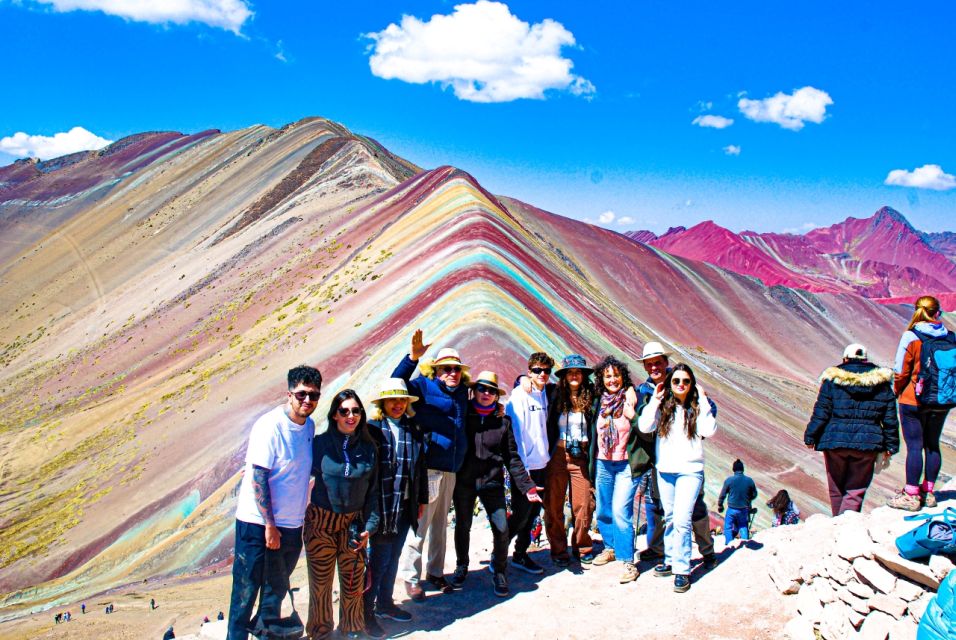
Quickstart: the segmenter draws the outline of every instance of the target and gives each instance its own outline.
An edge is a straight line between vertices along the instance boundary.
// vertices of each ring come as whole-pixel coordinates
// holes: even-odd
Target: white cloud
[[[276,42],[276,52],[274,55],[275,59],[287,64],[288,60],[284,48],[282,39]]]
[[[32,135],[22,132],[0,139],[0,152],[7,154],[16,158],[35,157],[44,160],[61,156],[80,151],[99,149],[114,142],[98,136],[81,127],[77,126],[66,132],[57,133],[52,136]]]
[[[574,35],[560,23],[548,18],[532,25],[514,16],[506,4],[484,0],[472,4],[458,4],[450,15],[434,15],[427,21],[408,15],[403,16],[400,24],[391,24],[382,31],[364,35],[373,40],[369,63],[373,75],[386,79],[397,79],[416,84],[435,82],[451,88],[458,99],[482,103],[505,102],[523,98],[544,99],[546,90],[566,90],[575,95],[589,96],[596,91],[591,81],[570,72],[574,63],[561,55],[562,48],[575,45]]]
[[[806,222],[797,227],[785,228],[782,232],[796,235],[805,233],[820,226],[814,222]]]
[[[939,164],[927,164],[910,172],[902,169],[890,171],[885,180],[885,185],[892,185],[944,191],[956,188],[956,176],[944,172]]]
[[[244,22],[252,17],[253,13],[245,0],[32,0],[37,3],[52,6],[56,12],[66,12],[78,10],[98,11],[130,20],[158,24],[172,23],[181,24],[196,22],[230,31],[238,35]]]
[[[732,125],[735,120],[717,115],[708,114],[695,117],[692,124],[702,127],[709,128],[723,129]]]
[[[724,147],[723,146],[723,150],[726,155],[739,156],[741,151],[741,147],[739,145],[735,145],[731,144]]]
[[[806,122],[820,123],[825,119],[827,106],[832,105],[833,101],[829,94],[813,87],[807,86],[788,94],[780,92],[771,97],[760,100],[753,100],[742,97],[738,102],[739,111],[748,119],[758,122],[773,122],[784,128],[796,131],[802,129]]]
[[[617,219],[617,223],[623,225],[629,225],[635,223],[635,218],[628,216],[623,216]]]
[[[598,222],[602,224],[608,224],[612,223],[615,219],[616,215],[613,211],[606,211],[598,215]]]

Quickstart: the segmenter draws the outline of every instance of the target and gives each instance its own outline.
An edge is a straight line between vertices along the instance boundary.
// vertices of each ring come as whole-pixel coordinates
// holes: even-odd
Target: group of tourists
[[[289,370],[287,402],[258,418],[251,431],[237,509],[235,558],[227,638],[245,639],[249,630],[278,619],[304,541],[310,593],[306,634],[314,640],[330,636],[334,628],[332,594],[334,575],[339,572],[338,627],[345,637],[386,637],[379,620],[410,621],[413,615],[396,606],[393,591],[399,575],[409,600],[424,601],[426,588],[447,593],[466,587],[470,568],[470,535],[476,500],[481,502],[492,532],[493,550],[488,564],[495,596],[508,596],[507,567],[538,575],[544,570],[528,553],[535,521],[542,514],[553,566],[620,564],[619,583],[637,580],[640,555],[635,549],[634,498],[640,487],[647,516],[647,556],[659,559],[652,574],[672,578],[674,591],[684,593],[691,587],[691,540],[694,533],[706,568],[716,563],[703,491],[705,443],[717,430],[717,407],[686,363],[670,363],[671,354],[658,341],[645,344],[640,361],[648,377],[636,385],[627,364],[610,355],[591,367],[581,354],[565,355],[559,365],[542,351],[529,356],[526,371],[508,386],[490,369],[474,373],[453,348],[442,348],[432,360],[423,359],[429,347],[419,329],[412,335],[410,351],[365,403],[353,389],[338,391],[329,406],[326,429],[317,435],[312,416],[321,395],[320,371],[306,365]],[[898,450],[894,377],[868,362],[865,347],[850,344],[841,364],[826,371],[804,443],[824,453],[833,512],[859,508],[879,454],[891,455]],[[910,426],[903,420],[907,446],[919,446],[920,464],[911,477],[908,453],[905,495],[922,504],[933,504],[933,484],[939,471],[939,431],[946,412],[924,407],[916,389]],[[921,379],[919,345],[946,335],[936,310],[920,301],[900,355],[895,385],[897,395]],[[719,511],[727,500],[725,540],[749,537],[756,487],[738,459],[719,496]],[[769,502],[776,526],[798,522],[800,513],[784,489]],[[454,505],[455,570],[449,577],[444,572],[449,509]],[[594,518],[604,544],[597,548],[589,533]],[[926,454],[926,481],[919,483],[923,450]],[[570,540],[564,514],[570,503]],[[505,487],[510,487],[510,517]],[[899,496],[894,506],[908,507]]]

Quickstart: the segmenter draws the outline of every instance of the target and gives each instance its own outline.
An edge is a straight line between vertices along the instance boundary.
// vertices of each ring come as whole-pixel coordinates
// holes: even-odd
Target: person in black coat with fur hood
[[[827,476],[832,513],[836,516],[846,511],[860,511],[866,491],[873,477],[875,463],[879,454],[890,457],[899,451],[899,428],[895,396],[893,392],[893,373],[891,369],[878,367],[868,361],[866,348],[859,344],[851,344],[844,351],[842,364],[827,369],[820,375],[821,385],[811,418],[804,435],[805,446],[823,452]]]

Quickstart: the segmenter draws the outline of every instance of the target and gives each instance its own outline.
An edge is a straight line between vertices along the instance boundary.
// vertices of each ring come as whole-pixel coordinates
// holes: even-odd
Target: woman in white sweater
[[[711,409],[711,403],[702,389],[698,387],[692,370],[687,364],[677,364],[657,388],[655,393],[640,415],[638,425],[641,432],[648,433],[656,432],[656,465],[659,490],[664,512],[665,536],[665,561],[655,567],[655,575],[661,577],[674,575],[674,590],[683,593],[690,588],[691,531],[693,507],[703,480],[704,459],[703,440],[716,432],[716,420]]]

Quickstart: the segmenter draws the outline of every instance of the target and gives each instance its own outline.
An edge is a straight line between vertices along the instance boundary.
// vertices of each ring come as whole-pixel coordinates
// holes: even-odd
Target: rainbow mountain
[[[822,370],[837,361],[845,344],[861,340],[881,363],[889,363],[909,311],[846,292],[817,294],[776,285],[636,243],[620,234],[552,214],[522,202],[489,193],[464,170],[447,166],[425,171],[333,121],[311,117],[278,129],[256,126],[234,132],[150,133],[131,136],[104,149],[47,162],[23,161],[0,169],[0,593],[0,618],[133,582],[220,567],[229,562],[236,492],[249,429],[257,417],[283,400],[285,371],[304,362],[323,371],[325,397],[347,386],[367,395],[407,351],[413,329],[421,327],[434,347],[455,346],[474,368],[495,370],[507,380],[523,370],[529,352],[582,353],[592,362],[610,352],[631,363],[635,379],[644,378],[638,359],[645,341],[663,340],[679,360],[690,363],[720,409],[719,434],[708,443],[707,490],[713,498],[735,457],[744,458],[765,500],[785,486],[808,513],[827,504],[820,456],[804,448],[801,438]],[[875,482],[874,503],[900,483],[899,463]]]

